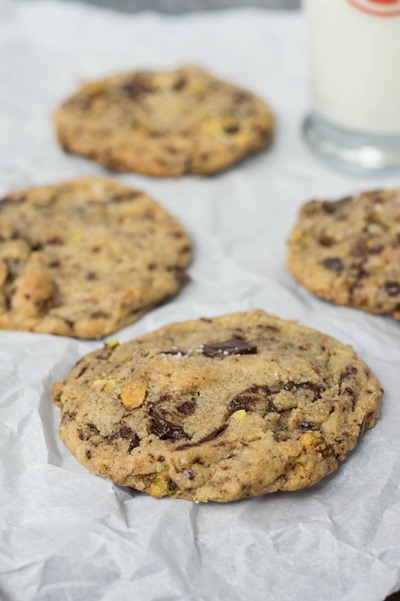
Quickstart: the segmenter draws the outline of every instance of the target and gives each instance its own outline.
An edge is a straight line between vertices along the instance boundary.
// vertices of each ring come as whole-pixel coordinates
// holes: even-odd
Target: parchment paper
[[[0,192],[81,175],[105,173],[89,161],[65,155],[55,144],[50,118],[51,110],[83,80],[124,69],[171,67],[186,62],[198,63],[248,87],[270,101],[278,117],[278,134],[273,148],[216,177],[158,180],[135,175],[119,176],[120,180],[150,192],[188,227],[197,249],[191,271],[192,281],[178,297],[118,334],[121,342],[173,321],[256,307],[310,325],[353,345],[383,383],[386,391],[380,422],[363,439],[338,472],[306,491],[273,495],[225,505],[200,505],[169,499],[158,500],[114,485],[87,472],[60,443],[57,433],[59,414],[50,401],[51,383],[62,378],[79,357],[102,344],[41,335],[7,332],[0,333],[1,534],[0,539],[0,601],[243,601],[380,601],[400,587],[400,350],[400,322],[334,306],[312,297],[295,283],[284,266],[285,242],[301,204],[312,197],[337,198],[358,190],[399,184],[399,180],[359,179],[333,172],[308,153],[299,136],[301,121],[309,106],[303,25],[301,15],[244,10],[177,17],[119,15],[73,3],[40,2],[20,4],[5,0],[0,1]]]

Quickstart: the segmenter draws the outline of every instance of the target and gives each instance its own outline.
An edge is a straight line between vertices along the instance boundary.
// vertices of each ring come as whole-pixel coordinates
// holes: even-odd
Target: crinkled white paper
[[[119,176],[119,180],[147,190],[184,223],[194,240],[196,252],[191,271],[192,281],[179,296],[118,335],[124,341],[172,321],[258,307],[286,318],[296,319],[351,344],[381,380],[386,390],[380,422],[367,434],[339,471],[310,489],[295,493],[282,493],[225,505],[201,505],[169,499],[155,500],[143,494],[117,487],[88,473],[60,443],[57,433],[59,414],[49,399],[52,382],[62,378],[80,356],[102,344],[49,336],[8,332],[0,333],[0,410],[1,468],[0,601],[280,601],[381,601],[400,586],[400,322],[327,304],[298,287],[284,266],[285,242],[301,203],[313,197],[336,198],[367,187],[398,185],[400,180],[355,179],[330,170],[308,153],[299,136],[301,121],[309,105],[302,15],[244,10],[166,18],[150,13],[132,17],[69,3],[0,1],[0,195],[17,188],[88,174],[104,174],[101,169],[85,160],[65,155],[55,144],[50,117],[53,108],[83,80],[130,68],[166,68],[189,62],[198,63],[257,92],[270,101],[278,117],[277,141],[270,149],[215,177],[160,180],[135,175]]]

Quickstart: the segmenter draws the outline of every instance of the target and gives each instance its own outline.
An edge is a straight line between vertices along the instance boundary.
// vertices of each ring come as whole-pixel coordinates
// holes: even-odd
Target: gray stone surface
[[[80,0],[87,3],[99,6],[103,6],[117,10],[127,12],[137,12],[145,10],[156,10],[162,12],[174,13],[189,12],[243,6],[252,6],[268,8],[278,8],[291,9],[298,8],[300,4],[300,0]],[[26,2],[31,2],[35,0],[22,0]]]

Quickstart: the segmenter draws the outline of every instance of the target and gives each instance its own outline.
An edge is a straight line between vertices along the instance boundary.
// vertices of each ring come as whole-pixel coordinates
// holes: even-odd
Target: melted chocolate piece
[[[98,310],[98,311],[93,312],[90,314],[90,318],[95,319],[108,318],[109,316],[110,315],[102,311]]]
[[[63,240],[61,238],[57,237],[54,237],[47,239],[45,242],[46,245],[59,246],[64,244]]]
[[[151,417],[151,426],[150,431],[162,440],[174,439],[175,440],[186,439],[190,438],[188,436],[181,426],[172,423],[159,414],[153,407],[150,411]]]
[[[99,429],[95,426],[96,425],[92,423],[88,423],[86,424],[88,428],[93,434],[97,435],[101,434],[100,433]]]
[[[79,379],[86,371],[88,368],[87,364],[86,366],[82,367],[82,368],[78,374],[77,375],[75,379]]]
[[[180,446],[175,449],[177,450],[183,450],[199,446],[204,443],[212,440],[218,437],[226,428],[226,424],[225,424],[220,427],[214,430],[210,433],[198,441],[194,443],[189,443],[181,445]]]
[[[173,88],[176,91],[178,91],[184,88],[187,82],[187,80],[186,78],[182,76],[174,83]]]
[[[347,366],[344,371],[340,374],[339,379],[339,387],[340,387],[344,380],[351,375],[357,373],[357,368],[356,368],[353,366]]]
[[[127,82],[121,87],[130,97],[134,99],[149,93],[153,92],[152,88],[144,83],[134,79]]]
[[[346,205],[352,200],[352,196],[348,196],[341,199],[337,201],[326,201],[322,203],[322,209],[325,213],[332,214],[333,214],[345,205]]]
[[[295,382],[289,381],[283,386],[284,390],[290,391],[293,395],[299,390],[303,390],[312,392],[314,396],[314,400],[318,400],[321,396],[322,392],[324,392],[325,388],[324,386],[318,385],[308,382],[296,384]]]
[[[187,401],[177,407],[178,412],[186,416],[186,415],[190,415],[194,412],[196,407],[196,403],[193,401]]]
[[[238,132],[239,131],[239,127],[236,125],[233,125],[229,126],[224,129],[225,133],[230,134],[234,134]]]
[[[233,398],[230,402],[228,406],[228,410],[233,413],[239,410],[243,410],[247,411],[256,403],[257,397],[243,394],[239,394]]]
[[[257,354],[257,347],[254,345],[241,338],[236,337],[228,340],[215,343],[204,344],[202,348],[202,354],[210,358],[227,356],[229,355]]]
[[[197,445],[210,441],[214,439],[220,435],[226,428],[226,427],[225,423],[224,425],[214,430],[210,433],[198,441],[196,444]]]
[[[121,438],[129,440],[130,442],[128,450],[129,452],[140,445],[140,440],[138,436],[131,428],[124,424],[123,424],[120,429],[119,433]]]
[[[142,195],[142,193],[138,191],[133,190],[131,191],[124,192],[122,193],[116,194],[110,197],[108,202],[112,203],[116,203],[123,202],[129,200],[133,200]]]
[[[178,284],[182,286],[190,282],[191,280],[190,276],[185,272],[181,270],[177,271],[176,270],[175,277],[176,279]]]
[[[388,296],[393,297],[398,296],[400,293],[400,283],[393,281],[389,281],[384,284],[386,292]]]
[[[296,427],[301,430],[309,430],[314,431],[319,430],[319,425],[315,423],[311,422],[299,422]]]
[[[343,265],[342,260],[336,257],[332,257],[326,259],[322,261],[323,266],[336,272],[336,273],[340,273],[343,269]]]
[[[186,474],[189,480],[193,480],[195,477],[195,473],[191,468],[187,470]]]

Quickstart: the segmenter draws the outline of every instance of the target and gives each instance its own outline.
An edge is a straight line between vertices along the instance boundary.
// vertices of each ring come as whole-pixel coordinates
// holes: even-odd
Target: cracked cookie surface
[[[201,174],[210,174],[223,169],[242,158],[266,146],[271,140],[274,126],[272,113],[267,105],[253,94],[230,83],[217,79],[201,68],[187,66],[171,71],[125,73],[85,84],[59,108],[54,117],[58,140],[66,151],[90,158],[110,170],[142,173],[162,177],[180,176],[186,173]]]
[[[196,501],[229,501],[281,490],[295,490],[311,485],[334,470],[353,448],[364,431],[376,424],[383,390],[370,370],[356,355],[352,348],[314,330],[271,316],[259,310],[211,319],[207,318],[170,325],[121,345],[111,342],[103,348],[82,358],[62,383],[53,386],[53,399],[61,411],[60,437],[66,446],[87,469],[118,484],[144,491],[155,497],[168,496]]]
[[[127,187],[109,179],[90,177],[13,193],[0,201],[0,328],[31,331],[87,338],[105,335],[136,320],[154,306],[178,291],[185,279],[184,269],[191,257],[191,243],[186,233],[177,221],[145,193]]]
[[[297,223],[289,239],[287,259],[288,268],[297,280],[309,291],[336,304],[349,306],[376,314],[391,314],[395,319],[400,319],[400,189],[381,191],[370,191],[336,201],[313,201],[303,206]]]

